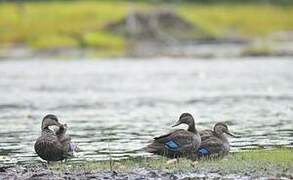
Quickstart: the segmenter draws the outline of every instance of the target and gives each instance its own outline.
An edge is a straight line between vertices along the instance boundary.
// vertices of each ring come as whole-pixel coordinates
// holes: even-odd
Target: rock
[[[174,12],[170,10],[159,10],[161,11],[141,12],[131,12],[123,19],[119,21],[113,22],[109,24],[105,27],[106,30],[118,34],[137,40],[144,41],[150,41],[148,40],[156,41],[160,41],[164,42],[176,39],[179,40],[195,32],[196,30],[199,31],[199,28],[195,28],[193,24],[189,22],[182,18]]]
[[[14,166],[0,166],[0,172],[6,172],[6,169],[13,167]]]

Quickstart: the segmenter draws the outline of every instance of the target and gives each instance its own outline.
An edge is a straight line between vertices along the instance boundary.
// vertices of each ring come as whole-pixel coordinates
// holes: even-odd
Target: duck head
[[[220,135],[222,135],[224,133],[236,138],[240,137],[239,136],[233,135],[229,130],[226,124],[222,123],[216,123],[214,127],[214,132],[215,132]]]
[[[183,124],[187,124],[188,126],[188,131],[195,132],[196,132],[195,126],[194,124],[194,120],[193,116],[189,113],[183,113],[179,118],[179,120],[171,127],[179,126],[177,125]]]
[[[49,128],[47,127],[52,126],[54,125],[60,127],[62,124],[58,122],[58,118],[54,115],[53,114],[49,114],[45,116],[42,121],[42,129]]]

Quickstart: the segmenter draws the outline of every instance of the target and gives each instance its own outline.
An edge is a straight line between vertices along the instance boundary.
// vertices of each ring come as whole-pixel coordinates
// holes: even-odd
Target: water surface
[[[33,145],[40,132],[41,118],[48,113],[54,113],[59,117],[61,122],[67,123],[69,127],[68,132],[81,149],[74,160],[107,160],[110,152],[113,158],[125,158],[150,155],[141,150],[153,137],[169,131],[182,112],[191,112],[196,118],[197,128],[200,130],[210,128],[217,122],[227,122],[231,131],[241,135],[240,139],[230,138],[233,150],[240,150],[248,148],[261,147],[267,148],[278,145],[293,146],[293,62],[288,59],[258,58],[259,59],[201,60],[170,59],[134,60],[121,59],[117,60],[92,60],[60,61],[46,60],[0,61],[0,162],[23,162],[34,161],[39,159],[34,152]]]

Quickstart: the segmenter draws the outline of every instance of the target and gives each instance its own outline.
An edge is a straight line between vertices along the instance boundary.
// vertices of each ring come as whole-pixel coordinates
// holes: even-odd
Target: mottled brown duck
[[[200,145],[201,141],[200,136],[198,132],[195,127],[195,124],[194,119],[192,115],[188,113],[183,113],[179,118],[177,122],[173,127],[177,126],[181,124],[185,124],[189,125],[187,130],[182,129],[178,129],[167,134],[157,137],[154,138],[153,142],[146,147],[144,149],[148,152],[164,156],[171,158],[186,157],[192,156],[197,150]]]
[[[233,137],[238,137],[240,136],[236,136],[229,132],[228,127],[226,124],[222,123],[216,123],[213,130],[209,130],[209,129],[201,131],[200,132],[201,140],[201,144],[197,151],[197,156],[198,158],[205,157],[217,157],[227,155],[230,150],[230,145],[228,140],[225,135],[225,134],[229,135]]]
[[[34,146],[35,150],[35,151],[38,155],[40,157],[44,160],[45,160],[49,163],[51,161],[60,161],[66,159],[74,155],[73,154],[74,148],[71,142],[71,138],[65,134],[66,132],[67,125],[65,123],[64,125],[60,123],[55,115],[49,114],[44,117],[42,121],[41,132],[42,130],[41,135],[36,141]],[[57,126],[60,128],[55,132],[49,129],[50,125],[51,126]]]

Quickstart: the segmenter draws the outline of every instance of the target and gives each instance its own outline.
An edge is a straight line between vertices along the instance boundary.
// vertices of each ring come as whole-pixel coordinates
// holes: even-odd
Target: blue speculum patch
[[[204,147],[200,147],[199,149],[198,147],[197,154],[199,157],[210,155],[209,154],[209,153],[208,149]]]
[[[165,143],[165,147],[166,147],[171,150],[176,150],[178,147],[178,145],[175,141],[171,140]]]

